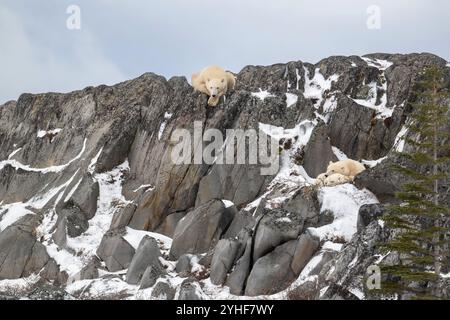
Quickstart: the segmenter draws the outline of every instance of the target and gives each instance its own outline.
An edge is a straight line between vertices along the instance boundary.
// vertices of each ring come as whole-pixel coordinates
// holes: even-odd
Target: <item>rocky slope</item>
[[[408,147],[401,138],[408,134],[403,128],[410,112],[408,104],[413,98],[413,88],[424,66],[434,64],[447,68],[450,80],[450,68],[445,60],[430,54],[373,54],[362,57],[330,57],[314,65],[300,61],[270,66],[247,66],[237,76],[237,87],[217,108],[207,108],[207,97],[194,91],[184,77],[165,78],[151,73],[113,86],[92,87],[66,94],[22,94],[19,99],[0,106],[0,296],[4,298],[97,299],[213,299],[221,298],[360,299],[373,297],[365,288],[366,268],[385,259],[395,262],[398,257],[380,255],[374,244],[390,236],[378,219],[383,213],[383,204],[392,200],[402,178],[387,172],[389,163],[396,160],[393,151]],[[260,129],[280,141],[280,169],[276,175],[262,176],[259,164],[175,164],[170,160],[173,144],[170,140],[173,130],[184,128],[192,132],[194,121],[201,121],[203,129],[216,128],[225,134],[226,129]],[[354,183],[322,188],[314,187],[314,177],[325,170],[328,163],[346,157],[363,161],[369,169],[357,176]],[[448,279],[444,277],[436,292],[449,296]],[[443,187],[450,194],[448,182]]]

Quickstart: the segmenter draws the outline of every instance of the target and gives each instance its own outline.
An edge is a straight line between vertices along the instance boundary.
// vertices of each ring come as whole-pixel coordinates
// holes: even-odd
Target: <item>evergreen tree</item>
[[[447,268],[450,255],[448,248],[450,230],[449,225],[450,209],[442,200],[446,198],[440,189],[442,182],[449,179],[450,156],[449,107],[445,99],[449,96],[448,89],[445,85],[443,70],[433,65],[425,69],[422,75],[422,80],[418,82],[415,103],[411,104],[413,110],[407,123],[408,135],[405,141],[414,151],[397,153],[402,164],[394,166],[394,170],[405,176],[407,182],[402,187],[400,192],[396,193],[398,204],[388,206],[388,213],[383,219],[392,231],[393,237],[388,243],[383,245],[384,249],[396,252],[401,255],[402,265],[391,266],[381,265],[382,273],[388,277],[382,283],[382,293],[396,293],[401,296],[406,295],[416,298],[433,298],[426,288],[426,284],[432,283],[440,277],[443,267]]]

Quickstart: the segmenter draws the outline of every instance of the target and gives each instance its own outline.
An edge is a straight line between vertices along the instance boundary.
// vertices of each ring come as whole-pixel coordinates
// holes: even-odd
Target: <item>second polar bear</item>
[[[326,186],[335,186],[341,184],[347,183],[352,181],[352,178],[339,173],[335,173],[330,175],[323,180],[323,185]]]
[[[230,90],[234,89],[236,81],[235,76],[229,72],[225,71],[224,69],[217,65],[213,65],[205,68],[200,73],[196,73],[192,75],[192,85],[195,91],[199,91],[206,94],[210,97],[208,101],[208,106],[215,106],[219,103],[220,97],[226,94]]]
[[[365,169],[364,165],[357,161],[350,159],[340,160],[342,161],[332,162],[330,161],[326,171],[327,175],[331,175],[335,173],[338,173],[351,178],[351,179],[358,174],[365,170]]]

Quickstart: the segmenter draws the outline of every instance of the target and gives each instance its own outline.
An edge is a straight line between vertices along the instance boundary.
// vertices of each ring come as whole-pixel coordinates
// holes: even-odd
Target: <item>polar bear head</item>
[[[224,94],[227,90],[227,82],[225,78],[207,78],[205,84],[207,89],[210,94],[210,96],[214,98],[219,97]]]
[[[348,168],[345,161],[340,161],[334,162],[330,161],[326,172],[327,176],[337,173],[344,175],[349,175]]]

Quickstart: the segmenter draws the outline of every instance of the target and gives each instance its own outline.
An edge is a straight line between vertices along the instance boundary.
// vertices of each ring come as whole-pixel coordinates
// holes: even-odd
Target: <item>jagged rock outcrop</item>
[[[247,66],[237,74],[237,87],[215,108],[207,108],[207,96],[195,92],[184,77],[165,78],[152,73],[112,86],[89,87],[72,93],[24,94],[17,100],[0,106],[0,296],[2,292],[1,280],[24,278],[36,274],[51,286],[61,286],[70,294],[92,295],[98,283],[112,291],[100,297],[140,297],[155,298],[204,299],[224,286],[234,295],[276,294],[287,289],[293,297],[349,299],[373,297],[362,285],[367,267],[382,258],[395,263],[396,256],[381,257],[375,244],[388,238],[390,232],[377,221],[384,213],[384,204],[392,201],[404,178],[390,170],[391,164],[399,161],[393,152],[400,147],[411,148],[400,139],[411,134],[403,130],[414,100],[414,87],[424,66],[434,64],[447,69],[450,84],[450,71],[446,61],[434,55],[425,53],[408,55],[388,54],[326,58],[315,64],[297,61],[269,66]],[[236,163],[238,154],[232,154],[234,163],[221,164],[217,159],[230,142],[226,140],[227,129],[254,129],[278,140],[279,171],[263,176],[260,171],[269,163]],[[354,186],[370,190],[381,204],[365,191],[352,196],[346,188],[332,187],[326,200],[313,179],[340,156],[365,161],[368,169],[355,177]],[[183,128],[192,138],[190,146],[207,148],[209,141],[195,140],[194,132],[202,134],[212,128],[223,135],[222,150],[210,155],[215,161],[177,164],[172,161],[175,145],[171,134]],[[247,161],[252,142],[244,137],[235,143],[243,143]],[[443,280],[434,290],[443,296],[449,293]],[[182,283],[168,280],[182,275],[196,278]],[[441,185],[444,203],[450,189],[448,180]],[[82,279],[91,283],[81,288]],[[48,286],[37,285],[47,292]]]

